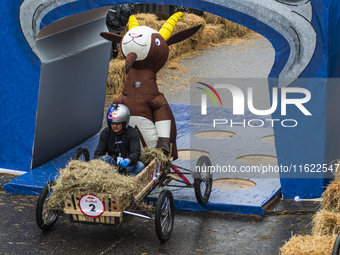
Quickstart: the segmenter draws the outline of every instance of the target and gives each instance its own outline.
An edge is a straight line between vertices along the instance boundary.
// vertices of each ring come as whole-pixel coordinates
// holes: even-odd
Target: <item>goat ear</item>
[[[123,36],[117,34],[106,32],[102,32],[100,35],[104,38],[108,40],[116,43],[120,43],[123,37]]]
[[[201,27],[203,25],[197,25],[197,26],[183,30],[174,34],[167,40],[167,44],[170,46],[171,45],[182,41],[190,37],[196,33]]]

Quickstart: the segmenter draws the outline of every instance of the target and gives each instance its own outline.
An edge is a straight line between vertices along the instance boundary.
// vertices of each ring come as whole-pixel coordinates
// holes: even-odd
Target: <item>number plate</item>
[[[83,195],[79,200],[79,207],[82,213],[87,216],[94,218],[101,216],[104,212],[105,210],[105,206],[103,202],[100,198],[95,195],[91,194],[85,194],[87,195]]]

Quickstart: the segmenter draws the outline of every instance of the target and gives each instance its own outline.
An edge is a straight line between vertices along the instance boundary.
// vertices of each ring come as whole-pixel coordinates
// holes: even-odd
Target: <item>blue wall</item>
[[[0,139],[0,168],[18,169],[25,171],[29,171],[32,157],[32,149],[35,132],[36,114],[38,98],[40,73],[40,61],[31,50],[21,32],[18,15],[21,1],[17,0],[4,0],[1,5],[7,8],[1,8],[1,15],[0,44],[2,48],[0,52],[1,56],[1,66],[0,79],[1,83],[0,90],[0,128],[1,132]]]

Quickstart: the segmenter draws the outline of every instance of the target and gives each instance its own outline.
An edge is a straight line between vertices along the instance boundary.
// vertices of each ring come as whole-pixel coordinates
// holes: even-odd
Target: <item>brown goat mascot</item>
[[[121,44],[121,49],[125,59],[125,68],[128,75],[123,91],[122,95],[115,99],[114,103],[120,103],[126,105],[130,111],[130,125],[138,130],[143,146],[154,148],[161,148],[165,151],[170,152],[170,144],[172,144],[172,149],[171,154],[174,160],[178,158],[176,143],[176,136],[177,134],[175,121],[171,110],[163,94],[159,92],[156,80],[156,74],[165,64],[168,58],[169,52],[169,45],[185,40],[197,32],[202,25],[183,30],[171,36],[174,27],[179,18],[183,17],[183,13],[177,12],[169,18],[158,32],[150,27],[144,26],[139,26],[138,22],[135,16],[130,16],[129,21],[129,31],[123,36],[106,32],[101,33],[101,36],[108,40]]]

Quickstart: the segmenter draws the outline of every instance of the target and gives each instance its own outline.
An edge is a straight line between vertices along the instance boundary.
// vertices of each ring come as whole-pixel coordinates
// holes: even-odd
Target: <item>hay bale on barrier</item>
[[[313,223],[312,233],[314,236],[335,235],[339,234],[340,232],[340,214],[337,213],[324,210],[319,210],[313,217],[312,225]]]
[[[251,30],[241,25],[216,15],[214,15],[210,13],[204,12],[203,17],[207,24],[214,25],[223,25],[226,35],[226,37],[241,37],[251,32]]]
[[[280,249],[282,255],[301,254],[331,254],[333,249],[334,243],[337,236],[340,232],[340,207],[339,203],[340,201],[339,197],[340,191],[340,179],[337,178],[330,183],[325,191],[322,195],[323,199],[321,205],[321,209],[313,216],[312,225],[313,225],[312,232],[312,236],[294,236],[282,247]]]
[[[327,188],[322,195],[323,200],[322,198],[321,208],[325,210],[334,212],[339,213],[340,211],[340,179],[334,179],[327,187]]]
[[[287,242],[280,248],[280,254],[283,255],[327,255],[332,254],[334,243],[337,236],[309,236],[311,235],[299,236],[295,235]]]
[[[206,12],[204,12],[203,15],[203,17],[207,24],[224,24],[225,26],[226,22],[226,19],[223,18],[219,16]]]
[[[141,185],[135,177],[119,174],[116,167],[109,164],[101,160],[92,160],[88,162],[85,162],[77,160],[72,160],[67,166],[59,171],[61,175],[59,177],[56,181],[56,183],[53,187],[53,194],[48,201],[46,207],[49,208],[64,208],[64,202],[63,197],[65,196],[74,194],[79,195],[83,193],[100,193],[119,194],[125,192],[128,194],[134,194],[141,189]]]
[[[215,25],[207,24],[203,33],[204,33],[203,38],[202,36],[201,43],[202,47],[207,47],[205,46],[220,42],[223,39],[228,37],[228,32],[225,28],[225,26],[221,24]]]
[[[107,84],[107,93],[112,95],[116,95],[121,93],[123,90],[126,80],[125,64],[125,60],[122,60],[118,58],[112,60],[109,65],[109,70]]]
[[[226,25],[228,33],[228,37],[242,37],[253,31],[241,25],[228,20],[226,20]]]

